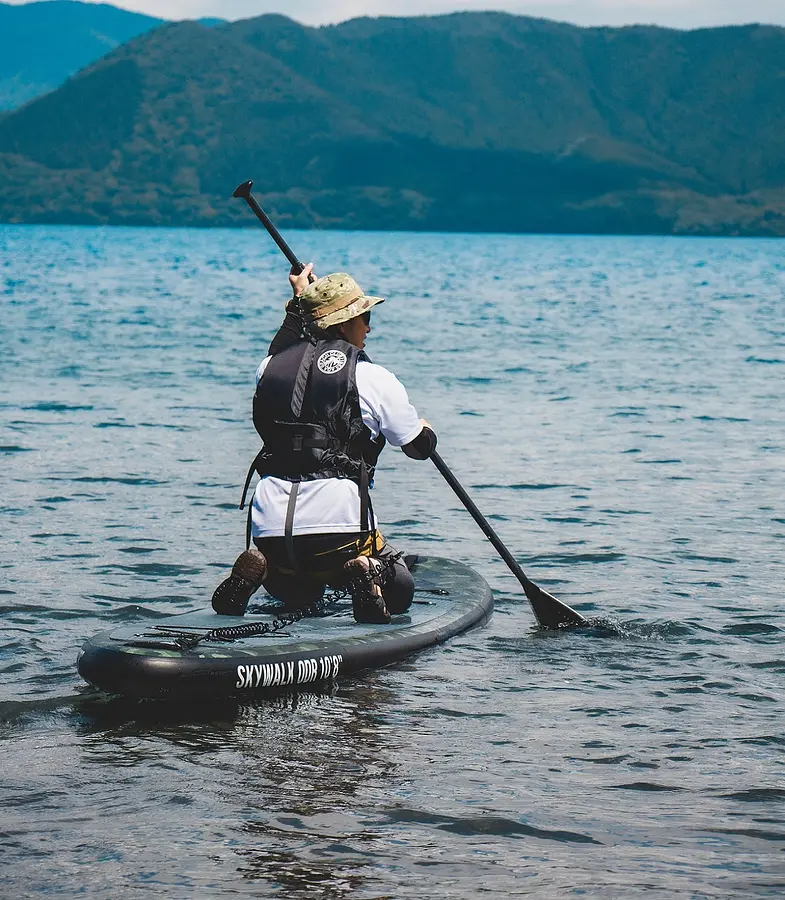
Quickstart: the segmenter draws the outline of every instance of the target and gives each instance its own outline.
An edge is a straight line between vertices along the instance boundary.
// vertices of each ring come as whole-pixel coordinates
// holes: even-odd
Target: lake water
[[[394,369],[440,437],[439,450],[531,578],[597,623],[590,630],[539,634],[522,590],[432,466],[384,452],[374,505],[391,541],[405,550],[455,557],[480,570],[495,591],[496,610],[489,624],[402,664],[315,691],[197,711],[101,700],[76,675],[75,658],[85,635],[204,606],[244,542],[244,514],[237,510],[240,485],[258,444],[249,417],[254,375],[288,297],[285,262],[262,230],[230,231],[0,227],[0,673],[0,895],[331,898],[780,897],[785,891],[785,603],[785,242],[777,241],[301,232],[287,235],[295,251],[323,272],[348,269],[366,290],[390,298],[375,313],[368,348],[375,361]]]

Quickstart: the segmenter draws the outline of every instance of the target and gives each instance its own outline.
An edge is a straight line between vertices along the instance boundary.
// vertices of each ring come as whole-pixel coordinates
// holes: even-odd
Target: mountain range
[[[199,225],[248,224],[249,210],[229,196],[238,182],[255,177],[261,200],[280,226],[448,230],[785,235],[785,29],[760,25],[681,31],[653,27],[589,28],[499,13],[464,13],[433,17],[357,19],[334,26],[307,27],[275,14],[209,28],[191,22],[161,24],[123,44],[49,93],[0,118],[0,221]]]

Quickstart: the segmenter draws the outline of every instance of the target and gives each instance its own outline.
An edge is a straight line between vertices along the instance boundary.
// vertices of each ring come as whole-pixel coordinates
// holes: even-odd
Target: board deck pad
[[[132,626],[98,634],[84,642],[77,664],[80,675],[89,683],[108,693],[140,698],[189,698],[194,700],[235,696],[247,696],[263,691],[332,680],[338,676],[391,664],[486,621],[494,608],[491,590],[484,578],[465,564],[437,557],[418,557],[411,567],[415,582],[414,602],[406,614],[395,616],[389,625],[367,625],[354,622],[349,598],[334,603],[321,616],[307,617],[273,633],[237,639],[230,642],[206,639],[191,649],[181,649],[176,642],[178,635],[203,635],[215,629],[273,621],[277,611],[250,612],[243,617],[219,616],[210,609],[163,618],[152,624]],[[268,598],[260,591],[262,604]]]

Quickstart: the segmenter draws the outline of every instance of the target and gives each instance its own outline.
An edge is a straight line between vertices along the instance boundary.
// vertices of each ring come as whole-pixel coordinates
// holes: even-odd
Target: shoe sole
[[[378,587],[381,592],[381,586],[377,580],[379,565],[374,566],[376,573],[371,572],[372,563],[367,557],[360,557],[346,563],[345,570],[350,573],[352,588],[352,604],[355,621],[361,624],[387,624],[391,623],[391,617],[385,603],[383,595],[374,593],[374,587]],[[367,559],[367,565],[364,564]]]

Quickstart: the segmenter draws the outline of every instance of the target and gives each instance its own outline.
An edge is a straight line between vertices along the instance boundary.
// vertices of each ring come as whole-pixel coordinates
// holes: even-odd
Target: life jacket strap
[[[257,468],[260,458],[264,452],[264,448],[261,449],[251,464],[246,477],[241,497],[239,509],[242,510],[245,505],[248,491],[252,477]],[[246,520],[246,543],[245,548],[247,551],[250,547],[252,528],[252,510],[253,504],[249,502]]]
[[[252,462],[246,477],[243,490],[241,497],[241,502],[239,507],[240,511],[244,508],[249,486],[254,473],[257,469],[257,467],[264,452],[264,446],[256,456]]]
[[[300,486],[300,480],[292,481],[287,508],[285,522],[285,530],[284,534],[287,557],[290,565],[295,573],[299,572],[299,566],[295,552],[293,536],[293,526],[296,502]]]
[[[369,511],[370,500],[369,485],[369,477],[367,467],[364,460],[360,464],[359,483],[360,515],[360,532],[370,532]]]
[[[319,424],[307,423],[274,421],[274,427],[268,435],[265,445],[266,452],[287,455],[293,452],[299,452],[305,449],[317,449],[338,451],[347,450],[338,439],[329,436],[325,427]]]
[[[248,505],[248,509],[246,519],[246,542],[245,547],[246,551],[250,549],[251,538],[252,532],[252,513],[253,505],[252,503]]]
[[[369,535],[372,539],[372,551],[371,555],[376,556],[378,551],[377,542],[378,531],[374,527],[374,517],[372,503],[370,493],[370,478],[368,468],[364,458],[360,466],[359,480],[360,510],[360,531]]]
[[[296,420],[299,419],[301,414],[308,380],[311,370],[316,348],[315,343],[309,342],[302,357],[296,377],[291,400],[291,410]]]

